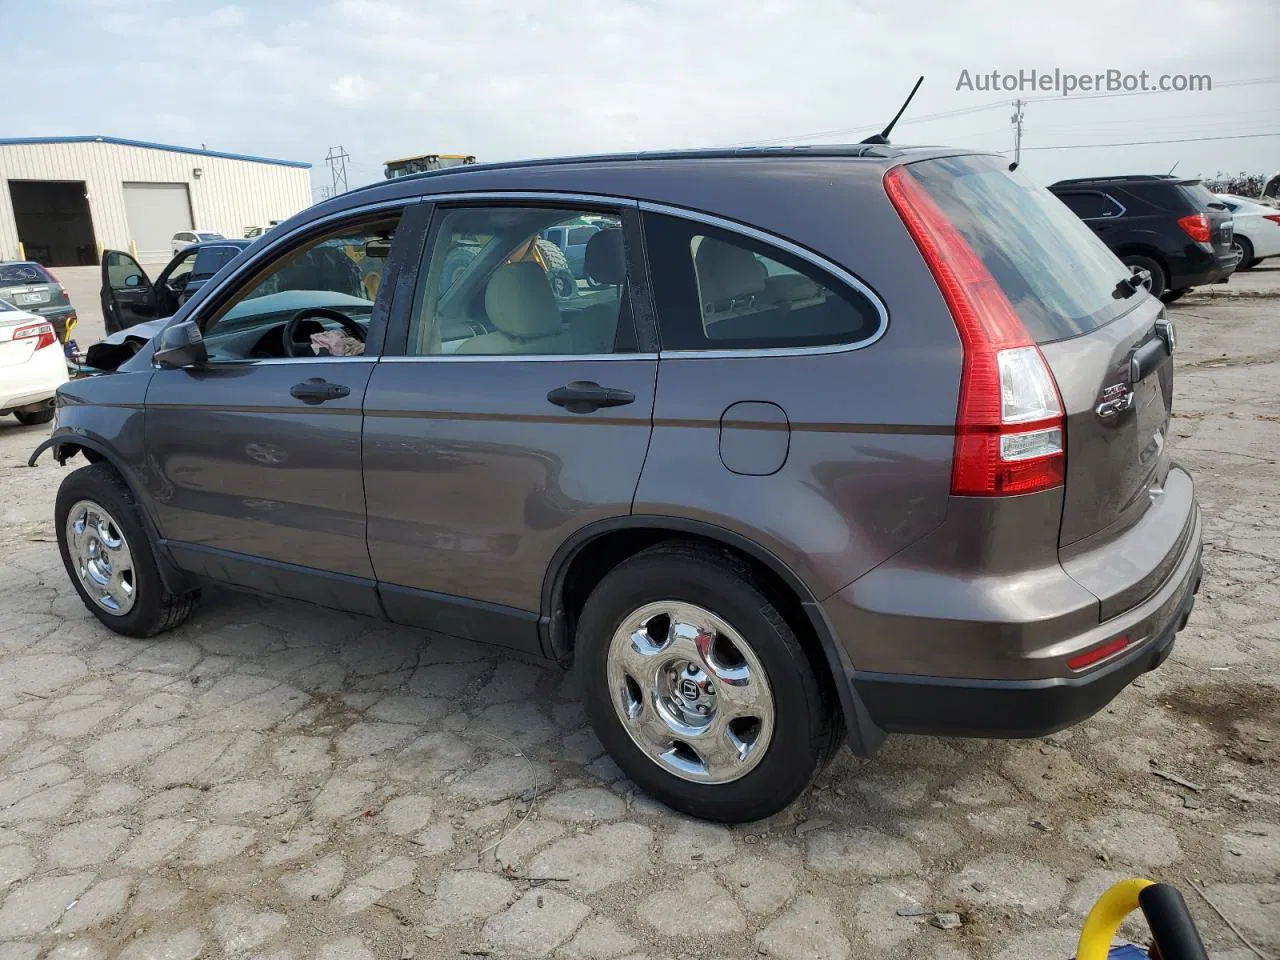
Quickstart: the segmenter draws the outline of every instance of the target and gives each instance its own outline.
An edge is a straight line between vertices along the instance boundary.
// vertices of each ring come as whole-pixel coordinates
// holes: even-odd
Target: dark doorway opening
[[[57,181],[9,180],[9,187],[18,234],[25,250],[26,258],[50,267],[98,264],[98,254],[84,181]]]

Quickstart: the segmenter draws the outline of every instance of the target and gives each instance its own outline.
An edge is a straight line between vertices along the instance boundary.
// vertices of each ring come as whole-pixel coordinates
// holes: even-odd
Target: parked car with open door
[[[202,286],[253,242],[247,239],[231,239],[194,244],[185,247],[169,262],[153,282],[135,258],[128,253],[116,250],[104,250],[102,261],[101,305],[107,334],[114,333],[139,323],[171,315]]]

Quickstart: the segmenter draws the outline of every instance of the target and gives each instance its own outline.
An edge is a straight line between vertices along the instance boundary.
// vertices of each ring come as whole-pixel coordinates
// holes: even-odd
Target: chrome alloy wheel
[[[96,502],[82,499],[74,505],[68,515],[65,531],[67,549],[77,575],[87,594],[96,605],[114,615],[121,616],[128,613],[135,604],[137,582],[131,550],[115,518]]]
[[[633,742],[655,763],[680,779],[707,784],[729,783],[746,775],[765,757],[776,724],[774,699],[763,666],[749,644],[732,626],[716,615],[696,605],[679,601],[660,601],[643,606],[627,617],[613,634],[607,655],[607,680],[614,709]]]

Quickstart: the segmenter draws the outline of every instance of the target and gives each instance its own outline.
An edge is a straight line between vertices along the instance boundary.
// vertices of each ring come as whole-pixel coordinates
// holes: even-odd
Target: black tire
[[[1182,289],[1169,290],[1162,294],[1160,298],[1164,303],[1171,303],[1179,299],[1189,292],[1190,288],[1180,288]]]
[[[1266,258],[1253,258],[1243,269],[1252,269],[1258,266]]]
[[[22,411],[15,411],[14,415],[18,422],[24,425],[29,426],[48,423],[53,419],[55,412],[53,406],[42,410],[32,412]]]
[[[1254,257],[1254,251],[1251,242],[1245,237],[1236,235],[1233,239],[1233,249],[1239,253],[1239,258],[1236,270],[1241,271],[1252,269],[1254,265],[1258,262]]]
[[[840,744],[838,714],[828,676],[818,674],[798,639],[748,565],[734,555],[678,542],[657,545],[621,563],[598,584],[585,604],[576,630],[576,661],[586,712],[598,737],[620,767],[637,784],[669,807],[699,818],[730,823],[756,821],[784,809],[806,788],[817,770],[829,760]],[[694,782],[670,772],[638,746],[622,722],[608,678],[610,643],[624,621],[649,604],[664,601],[693,604],[723,620],[745,640],[762,669],[772,694],[772,736],[754,766],[738,778],[714,784]],[[648,690],[644,692],[645,704],[653,702]]]
[[[55,507],[55,522],[60,554],[69,577],[85,605],[101,622],[114,632],[131,637],[146,638],[175,628],[190,616],[199,598],[199,590],[176,595],[166,588],[157,565],[154,550],[138,505],[128,486],[110,464],[99,463],[77,469],[66,477],[59,487]],[[133,604],[125,613],[112,613],[90,596],[77,570],[68,541],[68,518],[73,508],[84,500],[101,507],[114,521],[113,533],[123,539],[131,556]]]
[[[1122,261],[1126,266],[1139,268],[1148,271],[1151,277],[1149,291],[1153,296],[1160,297],[1165,293],[1167,285],[1166,273],[1161,265],[1153,259],[1144,255],[1131,254],[1123,257]]]

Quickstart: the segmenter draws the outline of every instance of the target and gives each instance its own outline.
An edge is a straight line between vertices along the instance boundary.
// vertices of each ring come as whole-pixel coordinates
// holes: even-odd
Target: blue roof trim
[[[272,164],[298,168],[311,169],[312,163],[286,160],[203,149],[172,145],[107,136],[58,136],[47,137],[0,138],[0,146],[11,145],[30,145],[97,142],[228,159]]]

